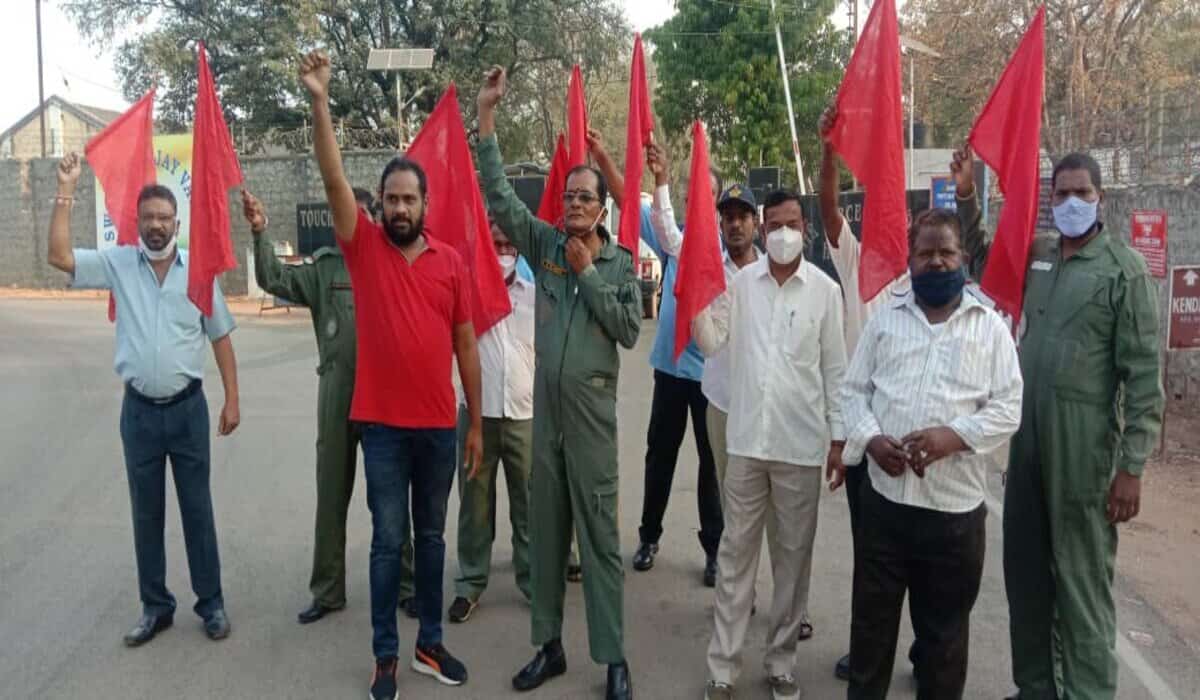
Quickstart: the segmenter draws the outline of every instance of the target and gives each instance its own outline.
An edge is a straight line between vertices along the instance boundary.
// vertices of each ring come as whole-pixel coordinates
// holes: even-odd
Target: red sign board
[[[1160,210],[1134,210],[1131,219],[1131,233],[1132,247],[1144,256],[1152,276],[1160,278],[1166,277],[1167,269],[1167,212]]]
[[[1168,345],[1168,349],[1200,349],[1200,265],[1173,266],[1170,285]]]

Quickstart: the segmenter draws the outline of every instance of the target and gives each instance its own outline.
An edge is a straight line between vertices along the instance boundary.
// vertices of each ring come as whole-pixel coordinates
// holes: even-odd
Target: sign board
[[[952,175],[944,175],[942,176],[932,176],[930,179],[930,200],[932,208],[942,208],[955,211],[957,207],[957,199],[956,186]]]
[[[1160,210],[1136,210],[1132,212],[1130,235],[1133,248],[1143,255],[1146,261],[1152,276],[1159,278],[1165,278],[1167,274],[1167,212]]]
[[[328,246],[335,247],[336,243],[333,227],[331,210],[326,202],[297,203],[297,253],[301,256],[310,256],[319,248]]]
[[[174,135],[162,135],[153,137],[154,158],[156,165],[156,182],[169,188],[177,200],[177,217],[179,228],[176,246],[182,249],[188,248],[190,218],[190,201],[192,182],[192,134],[178,134]],[[97,250],[104,250],[117,244],[117,232],[114,224],[106,209],[103,189],[97,179],[95,186],[96,233]]]
[[[1169,303],[1168,350],[1186,349],[1200,349],[1200,265],[1175,266],[1171,270]]]

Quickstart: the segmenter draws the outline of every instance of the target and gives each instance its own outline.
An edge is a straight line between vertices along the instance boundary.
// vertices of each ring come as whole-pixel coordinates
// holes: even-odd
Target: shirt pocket
[[[562,296],[563,280],[547,274],[539,283],[537,297],[536,324],[538,329],[544,328],[553,320]]]
[[[784,340],[784,352],[791,361],[807,365],[814,363],[819,359],[819,343],[820,326],[816,319],[807,314],[801,308],[791,312],[783,322],[785,326],[782,336]]]
[[[189,338],[203,333],[202,316],[200,311],[188,297],[185,291],[179,290],[163,289],[160,298],[162,320],[180,336],[185,338]]]

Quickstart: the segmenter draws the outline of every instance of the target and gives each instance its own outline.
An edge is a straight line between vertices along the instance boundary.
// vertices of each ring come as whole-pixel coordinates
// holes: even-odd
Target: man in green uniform
[[[1163,409],[1156,296],[1144,259],[1098,220],[1103,195],[1099,165],[1086,154],[1068,154],[1056,164],[1051,182],[1055,224],[1060,236],[1035,240],[1026,277],[1019,352],[1025,388],[1022,423],[1011,444],[1004,508],[1004,569],[1009,605],[1014,678],[1021,700],[1106,700],[1116,697],[1118,663],[1114,652],[1116,625],[1112,588],[1118,525],[1138,515],[1141,475],[1160,428]],[[964,237],[976,258],[986,258],[988,244],[979,227],[968,151],[956,160],[960,214],[973,225]]]
[[[317,462],[317,506],[313,568],[309,586],[313,597],[311,605],[297,616],[300,624],[308,624],[345,607],[345,548],[347,515],[354,482],[358,434],[348,420],[354,385],[356,359],[355,322],[350,280],[341,251],[336,246],[322,247],[300,265],[284,265],[277,259],[270,239],[264,234],[268,222],[262,202],[243,189],[243,212],[251,227],[255,245],[255,270],[257,284],[265,291],[310,309],[318,347],[319,363]],[[399,593],[401,606],[409,617],[416,617],[412,568],[412,547],[409,539],[402,548],[403,566]],[[368,191],[358,189],[355,194],[360,206],[369,212],[373,199]]]
[[[567,669],[561,642],[566,567],[572,524],[577,534],[584,575],[583,581],[591,656],[596,662],[608,665],[606,698],[613,700],[633,698],[623,650],[623,577],[617,521],[618,478],[616,396],[619,361],[617,344],[632,349],[640,330],[641,300],[631,254],[598,224],[605,214],[606,185],[600,172],[581,166],[568,173],[565,185],[563,231],[536,219],[507,184],[495,133],[495,108],[507,88],[504,70],[492,68],[478,96],[479,137],[477,156],[485,193],[496,221],[537,272],[533,455],[530,506],[532,609],[532,643],[541,647],[534,659],[512,679],[516,690],[530,690]]]

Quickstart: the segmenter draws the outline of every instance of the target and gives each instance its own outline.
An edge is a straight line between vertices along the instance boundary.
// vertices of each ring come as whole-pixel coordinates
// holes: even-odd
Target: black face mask
[[[424,215],[422,217],[413,222],[407,233],[402,233],[393,227],[391,220],[385,220],[383,223],[384,230],[389,239],[397,246],[403,248],[412,244],[421,234],[423,230]]]
[[[946,306],[960,294],[966,282],[965,268],[961,266],[953,270],[929,271],[912,277],[911,282],[914,294],[923,303],[931,307],[938,308]]]

